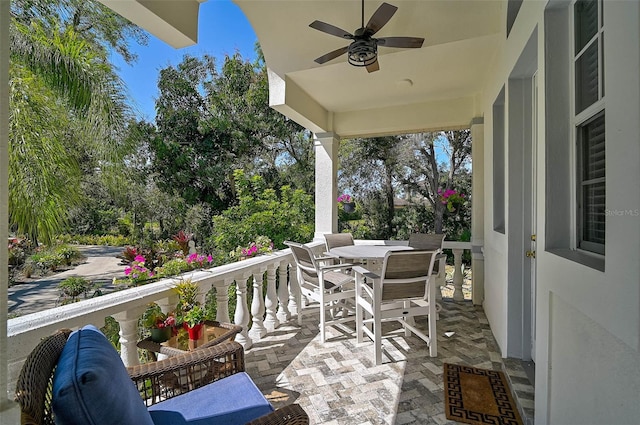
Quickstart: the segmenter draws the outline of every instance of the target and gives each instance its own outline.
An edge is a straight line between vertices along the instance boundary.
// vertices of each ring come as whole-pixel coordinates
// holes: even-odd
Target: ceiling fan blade
[[[347,52],[349,46],[345,46],[345,47],[335,50],[324,55],[316,59],[315,60],[316,63],[321,64],[325,63]]]
[[[379,70],[380,68],[378,60],[377,59],[374,63],[367,66],[366,67],[367,71],[370,73],[374,72]]]
[[[399,48],[421,48],[424,42],[424,38],[412,37],[385,37],[377,39],[377,41],[379,46]]]
[[[376,33],[388,22],[398,9],[397,7],[387,3],[382,3],[381,5],[371,17],[369,21],[365,27],[370,31],[372,35]]]
[[[320,21],[316,20],[309,25],[310,27],[328,34],[347,39],[352,39],[353,35],[346,31],[340,28],[330,24]]]

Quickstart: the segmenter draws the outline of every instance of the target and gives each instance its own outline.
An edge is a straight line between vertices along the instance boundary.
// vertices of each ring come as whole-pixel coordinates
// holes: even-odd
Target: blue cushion
[[[262,394],[251,379],[246,373],[240,372],[197,389],[151,406],[149,409],[155,425],[203,425],[208,424],[241,425],[275,410]]]
[[[88,425],[153,425],[151,418],[133,382],[130,378],[116,350],[100,331],[93,326],[87,326],[72,334],[63,348],[54,376],[52,405],[57,425],[79,424]]]

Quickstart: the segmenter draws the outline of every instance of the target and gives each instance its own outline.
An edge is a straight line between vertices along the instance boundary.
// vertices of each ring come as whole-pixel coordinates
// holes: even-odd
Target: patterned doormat
[[[494,424],[507,425],[522,425],[522,421],[505,377],[502,372],[444,363],[445,411],[447,419],[474,425]]]

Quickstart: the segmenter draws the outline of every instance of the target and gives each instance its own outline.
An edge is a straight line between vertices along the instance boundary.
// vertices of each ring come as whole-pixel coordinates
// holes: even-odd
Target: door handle
[[[527,256],[525,257],[532,258],[536,258],[536,251],[526,251],[525,255]]]

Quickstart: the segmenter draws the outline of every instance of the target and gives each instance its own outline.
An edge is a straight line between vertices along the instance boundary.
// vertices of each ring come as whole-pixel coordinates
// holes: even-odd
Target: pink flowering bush
[[[128,279],[129,283],[133,286],[137,286],[151,278],[154,277],[154,273],[145,266],[146,261],[145,257],[141,255],[137,255],[131,263],[131,265],[125,268],[124,272]]]
[[[457,206],[461,205],[465,200],[464,195],[452,189],[448,189],[443,192],[440,188],[438,191],[439,201],[444,205],[446,205],[448,211],[453,212]]]
[[[255,256],[272,252],[274,248],[274,244],[268,237],[264,236],[258,236],[255,241],[250,243],[245,247],[240,246],[236,248],[236,250],[231,252],[230,256],[233,261],[237,261],[241,259],[254,257]]]
[[[186,262],[190,267],[191,269],[202,268],[208,267],[212,265],[213,261],[213,257],[210,255],[204,256],[206,255],[196,253],[192,253],[186,258]]]
[[[337,202],[345,203],[349,203],[353,201],[352,200],[353,198],[348,194],[342,194],[337,198]]]

